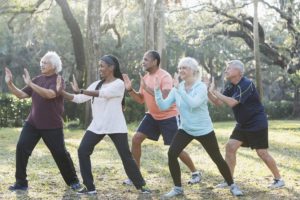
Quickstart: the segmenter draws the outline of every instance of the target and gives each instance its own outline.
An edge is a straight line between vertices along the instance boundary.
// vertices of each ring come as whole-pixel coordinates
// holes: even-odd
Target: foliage
[[[2,94],[0,94],[0,127],[18,127],[22,126],[24,121],[29,113],[31,106],[31,100],[27,99],[20,100],[16,97],[12,95]]]

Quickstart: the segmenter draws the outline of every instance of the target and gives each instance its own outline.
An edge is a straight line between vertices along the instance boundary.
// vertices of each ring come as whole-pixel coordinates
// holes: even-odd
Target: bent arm
[[[20,99],[29,98],[29,95],[18,88],[11,82],[12,83],[8,84],[7,83],[9,91],[13,94],[18,98]]]
[[[235,99],[231,97],[228,97],[224,95],[218,91],[214,91],[214,94],[218,99],[219,100],[226,104],[227,105],[232,108],[236,106],[236,105],[240,103]]]
[[[176,88],[172,89],[168,96],[167,96],[164,100],[163,95],[160,89],[155,89],[154,91],[156,104],[158,105],[159,109],[163,111],[169,109],[175,101],[175,92]]]
[[[56,92],[52,89],[48,89],[41,87],[36,84],[32,82],[29,83],[31,84],[27,85],[32,88],[32,90],[38,94],[42,97],[48,99],[52,99],[56,97],[57,96]]]

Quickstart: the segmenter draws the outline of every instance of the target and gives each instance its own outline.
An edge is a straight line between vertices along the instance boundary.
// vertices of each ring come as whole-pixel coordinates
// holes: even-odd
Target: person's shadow
[[[28,194],[28,191],[15,191],[16,197],[17,200],[30,200],[30,198]]]
[[[80,200],[82,198],[85,200],[97,200],[99,199],[97,195],[98,194],[92,195],[81,195],[75,194],[77,193],[73,191],[69,189],[69,190],[67,189],[64,194],[62,198],[60,199],[63,200]]]

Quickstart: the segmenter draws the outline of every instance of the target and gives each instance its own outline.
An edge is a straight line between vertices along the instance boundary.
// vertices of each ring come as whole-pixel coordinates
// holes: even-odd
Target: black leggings
[[[114,134],[109,134],[109,136],[113,142],[120,156],[126,173],[137,189],[139,189],[146,184],[137,165],[130,151],[128,143],[128,138],[127,133],[116,133]],[[105,134],[96,134],[90,131],[86,131],[86,132],[81,142],[78,152],[81,173],[83,180],[84,185],[86,186],[88,190],[95,190],[94,180],[92,173],[90,156],[93,152],[95,145],[99,143],[105,136]]]
[[[229,185],[233,184],[233,179],[228,166],[226,162],[223,158],[220,152],[216,137],[214,131],[210,132],[209,134],[202,136],[192,136],[187,133],[183,130],[179,129],[172,142],[168,152],[168,159],[169,169],[175,186],[181,187],[181,173],[179,163],[177,158],[184,148],[194,139],[200,142],[213,161],[217,166],[220,172],[228,184]]]

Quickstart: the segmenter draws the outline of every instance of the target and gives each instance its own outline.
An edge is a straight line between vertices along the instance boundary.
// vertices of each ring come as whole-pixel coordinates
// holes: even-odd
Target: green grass
[[[0,128],[0,199],[9,200],[16,199],[29,200],[42,200],[46,199],[53,200],[86,199],[108,199],[112,200],[117,199],[161,199],[162,195],[170,190],[172,183],[167,164],[167,151],[168,147],[164,146],[162,140],[155,142],[148,140],[144,143],[142,149],[143,153],[142,158],[142,173],[146,180],[148,185],[154,192],[150,195],[143,195],[136,191],[134,187],[122,185],[122,181],[126,178],[121,162],[116,150],[108,136],[96,146],[92,159],[93,172],[98,193],[97,197],[79,197],[66,186],[48,150],[42,141],[38,144],[29,160],[28,168],[27,172],[28,176],[30,189],[25,193],[15,193],[7,190],[8,186],[14,182],[15,162],[15,147],[21,128]],[[235,180],[245,193],[245,196],[238,198],[250,200],[255,199],[259,200],[296,199],[300,199],[300,121],[270,121],[269,134],[270,152],[277,162],[282,175],[286,182],[286,187],[278,190],[268,190],[267,185],[272,181],[272,177],[269,171],[263,163],[257,156],[255,152],[249,149],[241,148],[238,152],[238,156],[237,165],[235,173]],[[197,168],[203,172],[203,180],[200,184],[189,186],[186,183],[190,177],[190,173],[186,166],[181,164],[183,185],[185,192],[185,196],[173,199],[237,199],[231,195],[228,189],[215,189],[214,186],[218,183],[223,180],[216,167],[204,150],[197,142],[194,141],[185,149],[189,152],[195,163]],[[65,130],[65,140],[68,150],[71,154],[77,171],[81,179],[78,166],[77,150],[83,134],[85,130]],[[220,148],[223,156],[226,142],[234,126],[234,122],[222,122],[214,124]],[[129,124],[129,141],[134,134],[134,130],[137,124]]]

